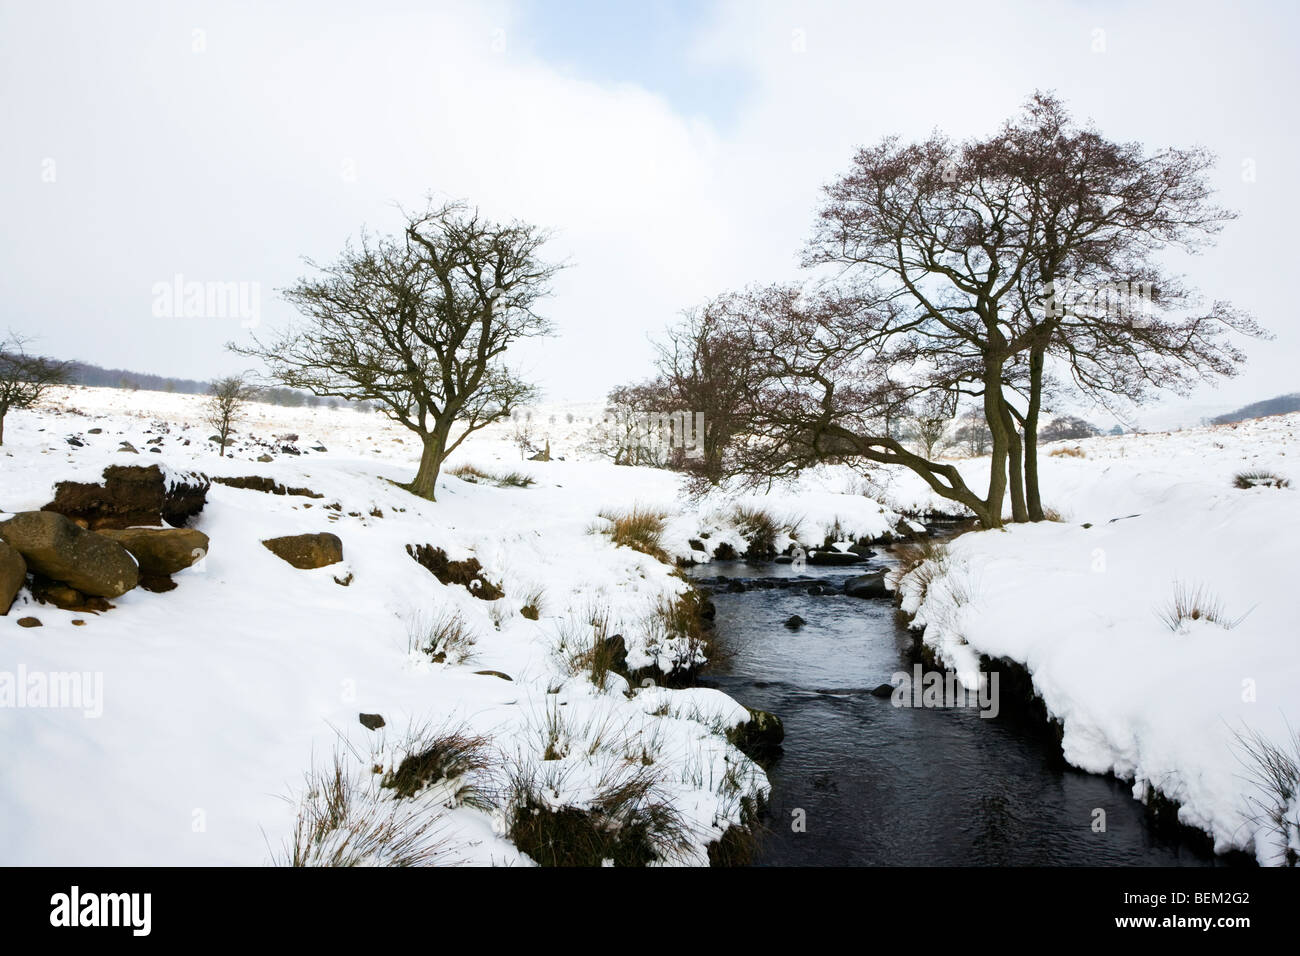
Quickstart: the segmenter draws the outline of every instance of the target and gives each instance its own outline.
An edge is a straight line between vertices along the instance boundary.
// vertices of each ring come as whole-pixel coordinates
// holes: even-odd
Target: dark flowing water
[[[1114,779],[1080,772],[1065,765],[1056,741],[1041,723],[1010,706],[1003,692],[1001,716],[983,719],[976,708],[903,708],[868,693],[900,671],[912,671],[912,636],[896,622],[892,603],[844,596],[842,582],[865,569],[809,567],[796,572],[787,565],[718,562],[694,568],[694,577],[706,586],[716,577],[746,579],[811,578],[839,593],[811,597],[806,585],[731,593],[715,588],[717,638],[730,656],[704,680],[747,705],[777,714],[785,725],[784,753],[768,771],[772,785],[767,834],[760,846],[758,863],[768,865],[1215,865],[1214,854],[1178,835],[1156,830],[1128,785]],[[1105,811],[1106,832],[1093,832],[1096,809]],[[809,622],[797,631],[783,626],[793,614]],[[793,829],[797,811],[803,811],[805,833]]]

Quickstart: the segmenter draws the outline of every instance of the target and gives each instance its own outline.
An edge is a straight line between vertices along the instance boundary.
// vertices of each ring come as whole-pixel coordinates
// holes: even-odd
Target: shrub
[[[1270,472],[1257,470],[1239,473],[1234,478],[1234,487],[1241,489],[1248,489],[1258,487],[1265,487],[1286,488],[1290,486],[1290,480]]]
[[[610,860],[617,866],[644,866],[653,862],[672,861],[690,846],[690,831],[655,767],[618,759],[603,774],[586,806],[554,806],[550,796],[561,789],[559,780],[542,778],[534,767],[515,766],[508,779],[506,801],[511,822],[510,837],[520,850],[542,866],[601,866]]]
[[[434,731],[423,730],[411,733],[401,748],[402,758],[396,769],[384,775],[380,787],[392,790],[398,798],[409,798],[426,788],[440,782],[459,783],[453,799],[455,803],[487,809],[490,805],[478,780],[490,767],[489,755],[490,738],[471,733],[465,725]]]

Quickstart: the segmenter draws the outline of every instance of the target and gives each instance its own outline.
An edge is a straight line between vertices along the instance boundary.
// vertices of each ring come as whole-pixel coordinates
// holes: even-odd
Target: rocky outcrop
[[[19,552],[7,544],[0,541],[0,617],[7,614],[18,592],[26,580],[27,568],[25,560]]]
[[[21,554],[30,570],[88,595],[108,598],[116,597],[137,586],[140,574],[136,562],[122,545],[106,537],[82,529],[65,516],[49,511],[22,513],[0,524],[0,539]]]
[[[343,560],[342,541],[335,534],[323,532],[276,537],[262,541],[263,545],[279,557],[296,568],[303,569],[313,569],[327,566]]]
[[[184,480],[168,481],[159,465],[144,466],[108,466],[103,473],[104,483],[61,482],[56,485],[54,499],[41,510],[64,515],[79,525],[92,530],[126,528],[139,525],[156,526],[165,523],[178,527],[184,525],[205,506],[209,481],[201,475],[191,475]]]
[[[427,544],[423,545],[406,545],[408,554],[432,573],[444,585],[464,585],[474,596],[483,600],[494,601],[504,596],[504,591],[484,576],[479,561],[473,557],[460,561],[450,561],[444,550]]]
[[[325,496],[304,487],[290,487],[276,481],[268,476],[251,475],[249,476],[220,476],[212,478],[213,482],[233,488],[251,490],[282,496],[287,495],[318,499]]]

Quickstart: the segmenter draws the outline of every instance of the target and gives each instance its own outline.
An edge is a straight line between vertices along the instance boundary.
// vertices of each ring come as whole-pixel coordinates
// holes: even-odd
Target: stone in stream
[[[792,630],[796,630],[807,624],[806,620],[796,614],[791,616],[787,621],[786,619],[784,626]]]
[[[876,598],[889,597],[890,593],[884,584],[885,571],[881,570],[873,573],[858,576],[851,578],[845,582],[844,589],[846,595],[861,598]]]
[[[895,689],[893,685],[888,683],[884,683],[877,686],[870,691],[871,695],[878,698],[892,698]]]
[[[857,553],[828,550],[818,550],[809,552],[806,560],[809,565],[832,566],[838,566],[864,563],[866,559]]]

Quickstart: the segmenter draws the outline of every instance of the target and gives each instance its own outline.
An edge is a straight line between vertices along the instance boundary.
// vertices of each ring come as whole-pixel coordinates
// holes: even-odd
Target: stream
[[[866,566],[792,568],[789,564],[718,562],[693,567],[690,575],[711,594],[716,610],[716,641],[724,655],[702,680],[748,706],[775,713],[785,724],[783,754],[767,769],[772,788],[765,832],[754,860],[758,865],[821,866],[902,865],[1214,865],[1223,861],[1182,834],[1156,828],[1125,782],[1069,768],[1050,729],[1004,699],[998,717],[981,717],[978,708],[902,708],[869,692],[900,671],[913,672],[913,635],[898,623],[890,600],[853,598],[842,593],[844,580],[880,566],[879,556]],[[1097,807],[1105,811],[1105,832],[1092,831]],[[794,631],[783,625],[794,614],[808,622]],[[748,583],[744,593],[726,591],[733,578]],[[809,595],[809,585],[823,585],[831,594]],[[793,579],[801,582],[787,588],[772,585]]]

